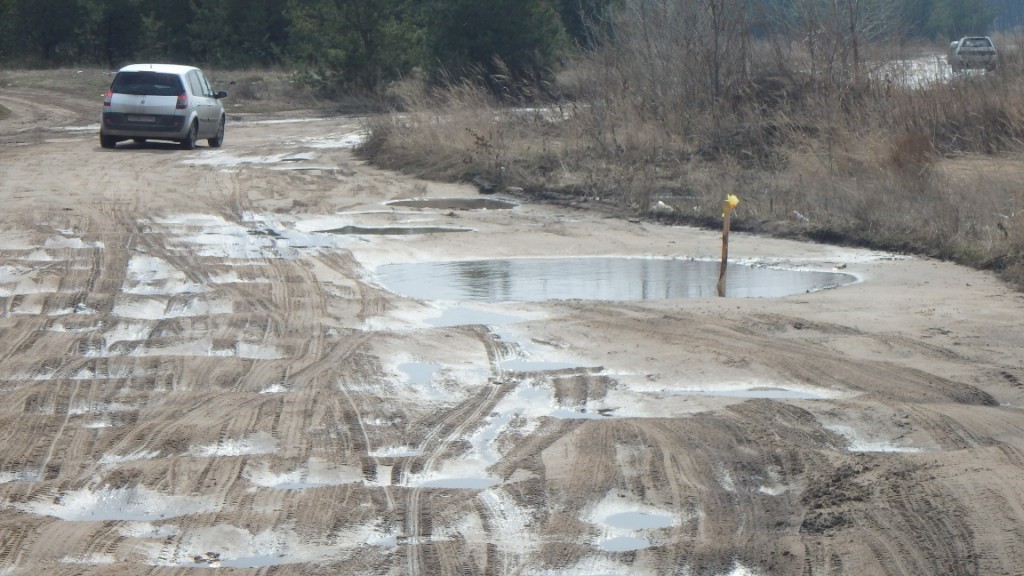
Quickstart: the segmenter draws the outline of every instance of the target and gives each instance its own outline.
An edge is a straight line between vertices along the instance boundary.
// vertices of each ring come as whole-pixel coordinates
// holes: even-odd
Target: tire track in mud
[[[916,341],[888,333],[868,334],[845,327],[819,323],[809,323],[799,318],[768,314],[758,314],[736,319],[718,317],[712,325],[700,316],[677,314],[675,325],[701,325],[701,331],[667,331],[673,324],[659,324],[649,328],[667,341],[677,342],[681,349],[706,350],[717,356],[724,356],[727,350],[730,358],[772,358],[771,368],[787,379],[821,388],[878,395],[894,402],[940,403],[949,401],[992,406],[998,403],[990,394],[973,385],[948,378],[944,369],[951,364],[969,365],[971,360],[958,351]],[[935,373],[891,361],[857,357],[831,345],[831,339],[854,337],[877,343],[879,349],[893,350],[892,357],[901,355],[934,358]],[[634,305],[622,305],[617,313],[601,320],[611,330],[618,321],[630,321],[629,316],[643,313],[645,308]]]
[[[511,386],[494,383],[485,385],[481,393],[452,410],[427,433],[423,441],[419,444],[420,452],[424,457],[409,459],[404,462],[400,474],[403,482],[412,474],[425,472],[434,468],[436,463],[448,453],[452,445],[466,435],[466,431],[479,425],[481,420],[488,414],[504,394],[511,390]],[[404,506],[405,520],[405,535],[408,545],[406,549],[408,574],[433,573],[433,563],[427,564],[423,557],[423,538],[430,536],[430,527],[431,517],[428,505],[423,499],[425,489],[415,485],[408,490]]]
[[[33,522],[10,522],[6,520],[0,523],[0,567],[11,568],[19,564],[23,552],[34,547],[34,542],[39,536],[38,526]]]
[[[934,407],[928,406],[902,405],[900,409],[910,416],[909,420],[915,425],[922,429],[933,438],[942,450],[962,450],[991,445],[993,441],[990,437],[975,432],[967,426],[948,414],[939,412],[943,407],[939,405]]]
[[[101,314],[110,312],[113,308],[114,297],[124,283],[127,259],[116,259],[117,250],[108,250],[106,246],[126,246],[131,244],[123,239],[133,235],[126,223],[125,212],[119,203],[108,203],[101,205],[98,217],[91,216],[87,211],[74,217],[74,222],[63,226],[58,225],[56,229],[75,230],[86,246],[92,245],[95,237],[97,243],[86,251],[88,266],[78,266],[78,251],[70,251],[63,260],[65,269],[57,294],[68,294],[73,301],[70,305],[58,304],[48,316],[60,318],[85,310],[93,310]],[[54,416],[63,419],[52,433],[49,447],[40,464],[47,477],[70,474],[76,469],[62,470],[66,454],[76,452],[64,444],[82,443],[82,436],[74,432],[70,438],[65,438],[81,388],[86,387],[85,396],[91,400],[96,389],[103,386],[103,378],[97,379],[94,369],[93,380],[84,381],[74,376],[88,366],[95,366],[99,360],[76,354],[62,354],[54,356],[44,353],[43,357],[56,357],[61,359],[54,373],[73,379],[68,381],[56,380],[50,381],[57,391],[54,401]],[[41,338],[39,342],[49,348],[49,342],[62,338]],[[102,219],[106,225],[97,230],[97,218]],[[97,292],[98,285],[107,288],[107,292]],[[69,388],[68,393],[59,393],[65,387]],[[57,336],[54,332],[47,336]]]
[[[929,466],[921,468],[927,474],[923,481],[938,485],[951,494],[942,503],[953,511],[936,516],[944,523],[934,526],[938,538],[950,530],[949,525],[956,522],[964,523],[971,536],[969,553],[954,555],[943,549],[932,555],[947,559],[947,573],[1005,574],[1019,574],[1024,562],[1024,496],[1019,479],[1024,476],[1024,452],[1018,447],[1005,444],[993,444],[983,447],[935,454]],[[961,545],[950,550],[962,550]],[[921,536],[913,532],[919,541]]]
[[[883,482],[878,484],[877,494],[869,502],[877,500],[877,504],[844,513],[847,527],[840,530],[843,534],[853,536],[871,550],[881,573],[902,575],[931,574],[970,575],[979,573],[973,533],[961,502],[933,482],[916,467],[888,468]]]
[[[992,444],[993,440],[967,431],[964,425],[938,411],[941,407],[905,407],[910,421],[929,432],[941,449],[936,452],[920,452],[898,457],[884,452],[837,455],[831,474],[816,477],[802,496],[809,509],[801,528],[808,561],[815,566],[853,565],[872,573],[909,575],[924,574],[1004,574],[1009,566],[1021,566],[1020,534],[1008,534],[992,528],[994,518],[1006,518],[994,526],[1021,526],[1024,510],[1019,493],[1019,473],[1006,483],[1004,474],[979,482],[990,468],[994,469],[1002,459],[1019,471],[1024,461],[1019,448]],[[972,411],[993,409],[969,406],[960,410]],[[814,469],[822,471],[828,466],[817,465]]]
[[[465,437],[468,430],[478,427],[502,397],[515,387],[515,383],[506,382],[497,364],[505,354],[505,345],[495,339],[490,330],[483,326],[463,326],[456,329],[472,334],[484,347],[491,367],[492,374],[496,374],[496,380],[489,382],[475,395],[451,409],[439,421],[432,423],[418,446],[420,456],[402,461],[398,476],[401,483],[406,483],[411,474],[427,472],[435,467],[436,463],[448,454],[453,444]],[[425,489],[419,486],[411,486],[406,493],[403,511],[405,516],[404,527],[406,573],[412,575],[435,573],[438,562],[436,547],[425,545],[423,539],[431,534],[429,503],[424,500]]]
[[[45,133],[54,131],[58,125],[66,125],[83,121],[83,111],[79,108],[75,110],[58,104],[54,104],[54,93],[45,91],[22,88],[12,89],[5,87],[5,93],[0,95],[0,104],[12,111],[12,115],[0,123],[0,144],[31,141],[38,141]]]
[[[191,471],[199,462],[185,453],[189,445],[195,445],[195,432],[211,419],[211,412],[219,402],[219,394],[213,389],[184,405],[177,399],[158,407],[175,413],[175,418],[156,418],[127,433],[117,430],[102,434],[116,453],[146,452],[156,448],[170,473],[152,487],[176,492],[216,494],[229,507],[246,507],[236,483],[248,458],[213,456],[205,459],[197,474]],[[256,334],[255,346],[271,342],[288,342],[293,335],[302,337],[303,345],[291,348],[285,371],[274,375],[302,383],[322,377],[366,340],[345,338],[345,343],[325,349],[318,319],[326,314],[325,300],[314,277],[304,267],[274,260],[262,271],[273,285],[284,289],[271,293],[266,305],[252,308],[265,318],[255,323],[262,327]],[[128,260],[134,250],[163,259],[193,282],[204,284],[210,279],[201,258],[167,247],[169,236],[154,234],[119,203],[107,204],[106,218],[116,223],[105,230],[103,243],[110,249],[94,249],[89,274],[66,274],[62,290],[85,294],[93,300],[95,313],[102,316],[112,314],[116,296],[125,285]],[[255,410],[233,403],[230,420],[221,429],[218,442],[238,432],[266,427],[277,433],[284,408],[283,401],[273,400]],[[70,396],[66,387],[45,401],[64,418],[54,433],[49,427],[44,436],[52,438],[43,462],[44,466],[59,455],[58,444],[71,416],[68,407],[75,403],[80,382],[75,381]],[[187,389],[203,379],[203,370],[190,367],[186,373],[180,360],[162,361],[146,370],[177,364],[175,380]],[[282,362],[245,361],[236,363],[247,367],[244,373],[235,372],[236,389],[241,391],[247,381],[261,380],[255,370],[273,369]],[[153,333],[187,334],[199,326],[189,320],[155,321]],[[61,373],[70,373],[81,365],[109,364],[110,359],[82,358],[76,354],[54,369]],[[93,534],[83,545],[87,553],[117,547],[109,535],[101,532]],[[134,377],[111,384],[113,389],[125,389],[140,378]],[[151,358],[119,360],[128,366],[149,364]],[[159,350],[164,344],[152,337],[143,344]],[[228,522],[236,510],[216,516],[215,522]],[[103,340],[85,346],[84,351],[99,350]],[[206,367],[224,363],[215,357],[203,363]],[[105,299],[97,300],[97,287],[103,287]],[[306,431],[295,427],[291,434],[300,436]],[[217,327],[214,319],[206,330]],[[88,342],[93,336],[86,336],[81,342]],[[143,393],[142,400],[153,395]],[[94,462],[91,470],[99,470]]]

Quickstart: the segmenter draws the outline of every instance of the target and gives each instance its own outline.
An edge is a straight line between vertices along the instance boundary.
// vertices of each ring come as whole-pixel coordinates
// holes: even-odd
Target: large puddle
[[[376,269],[381,283],[391,291],[421,300],[490,302],[566,300],[571,299],[625,301],[717,296],[719,263],[715,261],[664,259],[598,257],[594,258],[548,258],[426,262],[384,265]],[[848,274],[820,271],[787,270],[733,263],[728,266],[726,293],[727,297],[778,297],[822,290],[856,282],[856,277]]]
[[[407,199],[387,202],[387,205],[416,208],[426,208],[446,210],[492,210],[511,209],[517,206],[514,202],[493,198],[438,198],[434,199]]]
[[[463,232],[469,232],[473,230],[469,228],[443,227],[436,226],[418,227],[406,227],[398,226],[376,227],[366,227],[349,225],[333,229],[318,231],[327,234],[350,235],[414,235],[444,233]]]

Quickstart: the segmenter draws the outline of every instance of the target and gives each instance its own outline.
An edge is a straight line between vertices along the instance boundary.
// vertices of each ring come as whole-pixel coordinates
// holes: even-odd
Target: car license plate
[[[129,122],[138,123],[155,123],[155,116],[149,115],[130,115],[126,117]]]

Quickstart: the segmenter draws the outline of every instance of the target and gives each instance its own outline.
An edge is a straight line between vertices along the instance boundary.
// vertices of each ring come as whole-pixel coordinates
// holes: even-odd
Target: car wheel
[[[189,131],[186,138],[181,141],[181,145],[183,149],[190,150],[194,149],[196,145],[198,130],[198,122],[193,122],[190,127]]]
[[[222,146],[224,138],[226,119],[225,117],[222,117],[220,121],[217,133],[215,137],[208,140],[209,145],[214,148],[218,148]]]
[[[101,147],[107,149],[111,149],[115,148],[118,140],[113,137],[101,134],[100,137],[100,141]]]

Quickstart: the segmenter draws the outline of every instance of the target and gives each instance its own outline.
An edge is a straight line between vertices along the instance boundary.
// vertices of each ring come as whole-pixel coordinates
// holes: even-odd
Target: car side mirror
[[[219,91],[213,96],[217,99],[222,99],[227,97],[228,95],[226,91]]]

